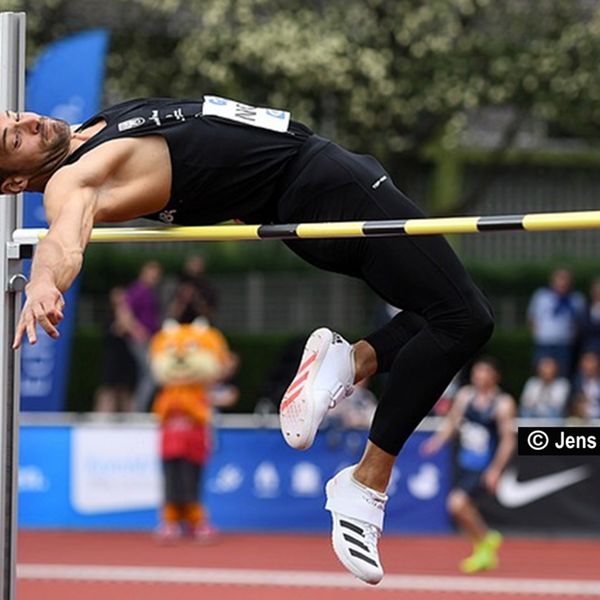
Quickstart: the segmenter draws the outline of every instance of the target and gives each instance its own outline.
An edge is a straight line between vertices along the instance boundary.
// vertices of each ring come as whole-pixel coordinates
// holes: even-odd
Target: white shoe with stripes
[[[353,474],[356,464],[341,471],[326,484],[326,509],[331,512],[333,523],[332,542],[335,553],[342,564],[359,579],[373,585],[380,582],[384,574],[378,552],[378,541],[383,528],[384,513],[387,496],[361,484],[354,479]]]
[[[306,343],[298,371],[283,397],[279,410],[281,430],[285,441],[294,449],[307,449],[312,445],[318,428],[329,409],[335,406],[338,402],[352,393],[354,377],[354,360],[352,346],[338,334],[326,328],[319,328],[311,334]]]

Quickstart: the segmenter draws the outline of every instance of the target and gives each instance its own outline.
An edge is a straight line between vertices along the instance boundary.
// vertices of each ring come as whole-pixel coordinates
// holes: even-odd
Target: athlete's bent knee
[[[494,331],[495,323],[493,312],[490,305],[482,298],[473,305],[471,315],[469,333],[469,338],[475,349],[479,349],[489,341]]]
[[[479,350],[491,337],[494,327],[494,319],[492,309],[485,299],[477,289],[471,294],[452,305],[444,314],[436,316],[430,323],[434,335],[442,347],[453,351],[460,347],[467,358]]]
[[[455,515],[463,510],[467,506],[468,502],[468,497],[466,493],[461,489],[453,489],[449,494],[447,498],[446,505],[448,511],[451,515]]]

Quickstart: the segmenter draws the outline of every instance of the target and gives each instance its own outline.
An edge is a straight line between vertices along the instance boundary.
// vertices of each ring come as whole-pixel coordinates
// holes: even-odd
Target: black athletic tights
[[[446,241],[440,236],[313,240],[294,240],[285,242],[296,254],[317,267],[363,279],[380,297],[403,311],[385,325],[365,338],[376,350],[379,373],[389,372],[385,389],[379,403],[369,435],[371,441],[386,452],[397,455],[408,437],[437,400],[458,370],[486,343],[493,330],[492,308],[475,285]],[[394,186],[390,177],[376,160],[369,156],[356,155],[330,143],[310,159],[288,185],[278,205],[279,222],[310,222],[420,218],[424,214]]]

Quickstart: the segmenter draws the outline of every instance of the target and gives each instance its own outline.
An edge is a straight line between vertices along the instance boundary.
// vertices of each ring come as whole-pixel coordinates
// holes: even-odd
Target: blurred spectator
[[[596,354],[592,352],[585,352],[580,358],[578,371],[575,380],[573,388],[573,414],[583,419],[600,418],[600,357]]]
[[[429,413],[432,416],[443,416],[447,414],[451,408],[454,399],[461,385],[461,372],[459,372],[451,381]]]
[[[173,299],[168,307],[167,316],[181,323],[189,323],[198,317],[204,317],[213,322],[217,306],[217,294],[215,288],[208,280],[205,274],[205,263],[203,258],[199,256],[191,256],[187,260],[182,274],[175,290]]]
[[[142,266],[136,281],[127,288],[125,296],[127,305],[131,313],[134,325],[129,332],[128,339],[129,348],[136,361],[137,383],[134,395],[134,406],[137,411],[145,412],[149,407],[155,384],[148,362],[148,354],[149,340],[160,328],[160,303],[156,289],[162,278],[162,268],[156,261],[149,261]]]
[[[127,342],[127,336],[135,334],[135,328],[140,325],[134,320],[126,301],[124,288],[115,287],[109,293],[110,311],[110,319],[105,329],[101,384],[96,393],[95,400],[95,410],[99,412],[129,412],[133,410],[133,393],[136,383],[136,364]]]
[[[566,410],[570,389],[569,381],[565,378],[559,377],[557,361],[553,358],[548,357],[538,360],[536,375],[527,380],[520,398],[520,416],[528,418],[536,417],[543,418],[558,418],[566,416]]]
[[[353,393],[350,396],[339,403],[330,415],[332,422],[334,419],[340,427],[345,428],[368,429],[370,425],[377,406],[377,400],[374,394],[368,389],[369,379],[367,378],[355,384]]]
[[[572,290],[572,273],[565,269],[558,269],[552,273],[549,288],[539,288],[531,298],[528,309],[528,320],[533,333],[534,341],[534,348],[533,365],[535,366],[541,358],[550,356],[555,359],[559,366],[559,372],[561,376],[570,377],[572,373],[574,360],[574,350],[579,327],[585,310],[585,301],[583,295],[578,292]]]
[[[582,329],[582,351],[586,352],[590,351],[600,355],[600,278],[593,281],[590,291],[590,303],[585,313]]]
[[[369,379],[367,378],[355,384],[353,393],[335,406],[334,410],[330,411],[325,421],[327,445],[331,448],[343,448],[343,452],[348,455],[359,455],[364,445],[364,435],[355,430],[368,430],[377,406],[377,400],[374,394],[368,389]]]

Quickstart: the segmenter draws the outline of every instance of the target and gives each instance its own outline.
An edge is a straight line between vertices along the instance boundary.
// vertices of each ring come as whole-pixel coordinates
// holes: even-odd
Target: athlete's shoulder
[[[132,139],[112,140],[110,144],[102,144],[90,150],[72,162],[67,162],[56,170],[46,185],[45,193],[76,187],[99,186],[118,164],[123,161],[131,151],[130,147]]]
[[[73,165],[66,165],[56,170],[45,185],[43,200],[44,208],[48,221],[51,223],[60,211],[65,202],[76,194],[87,187],[85,178],[82,175],[81,170]]]
[[[500,417],[510,418],[514,417],[516,413],[516,402],[513,396],[501,389],[496,400],[496,407],[495,412],[497,417],[502,418]]]
[[[475,388],[471,384],[467,384],[460,387],[456,394],[456,399],[461,401],[466,402],[472,398],[475,393]]]

